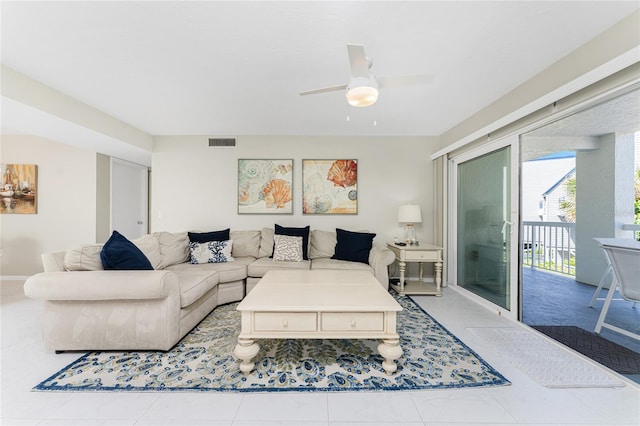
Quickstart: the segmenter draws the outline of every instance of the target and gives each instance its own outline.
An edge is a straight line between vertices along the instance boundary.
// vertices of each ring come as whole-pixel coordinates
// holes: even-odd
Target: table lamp
[[[407,204],[399,206],[398,215],[398,223],[405,223],[406,235],[406,243],[410,245],[416,244],[416,234],[414,224],[422,222],[421,211],[418,205]]]

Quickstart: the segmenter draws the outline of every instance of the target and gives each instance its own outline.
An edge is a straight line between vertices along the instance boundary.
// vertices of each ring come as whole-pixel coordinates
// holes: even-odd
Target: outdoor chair
[[[640,242],[628,239],[600,239],[601,247],[605,252],[609,260],[613,273],[613,279],[595,328],[595,333],[599,334],[603,327],[635,339],[640,340],[640,331],[638,325],[632,330],[626,330],[605,322],[605,319],[615,291],[617,289],[623,299],[634,302],[640,301]]]
[[[604,285],[609,279],[613,278],[613,272],[611,267],[611,263],[606,251],[603,250],[603,253],[606,260],[607,266],[599,282],[596,290],[593,295],[591,300],[588,306],[592,308],[596,300],[604,300],[604,298],[598,298]],[[602,245],[604,240],[608,240],[609,239],[595,238],[593,239],[600,245]]]

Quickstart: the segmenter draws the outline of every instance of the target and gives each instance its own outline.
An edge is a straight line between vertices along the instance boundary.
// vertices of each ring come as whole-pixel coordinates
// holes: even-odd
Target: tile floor
[[[1,283],[0,315],[1,323],[0,361],[1,365],[0,424],[5,425],[231,425],[288,425],[292,426],[389,425],[511,424],[546,425],[553,424],[640,425],[640,387],[632,382],[621,388],[548,389],[538,384],[499,357],[490,346],[474,339],[465,328],[484,326],[513,326],[512,322],[478,305],[451,289],[445,289],[443,297],[416,297],[417,301],[442,324],[466,343],[512,382],[511,386],[479,389],[437,390],[396,392],[226,394],[214,393],[46,393],[29,391],[33,386],[79,357],[77,353],[55,354],[43,347],[40,332],[41,303],[23,297],[21,282],[7,281]]]

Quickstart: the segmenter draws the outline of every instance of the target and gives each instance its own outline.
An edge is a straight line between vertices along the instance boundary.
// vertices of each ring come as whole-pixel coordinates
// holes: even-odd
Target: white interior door
[[[111,229],[116,230],[130,239],[139,237],[148,233],[148,167],[118,159],[111,158]]]

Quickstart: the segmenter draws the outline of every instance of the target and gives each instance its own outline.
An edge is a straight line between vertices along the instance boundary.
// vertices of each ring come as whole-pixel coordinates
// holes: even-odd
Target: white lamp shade
[[[419,205],[406,204],[408,205],[400,205],[398,212],[398,222],[403,223],[422,223],[421,211]]]

